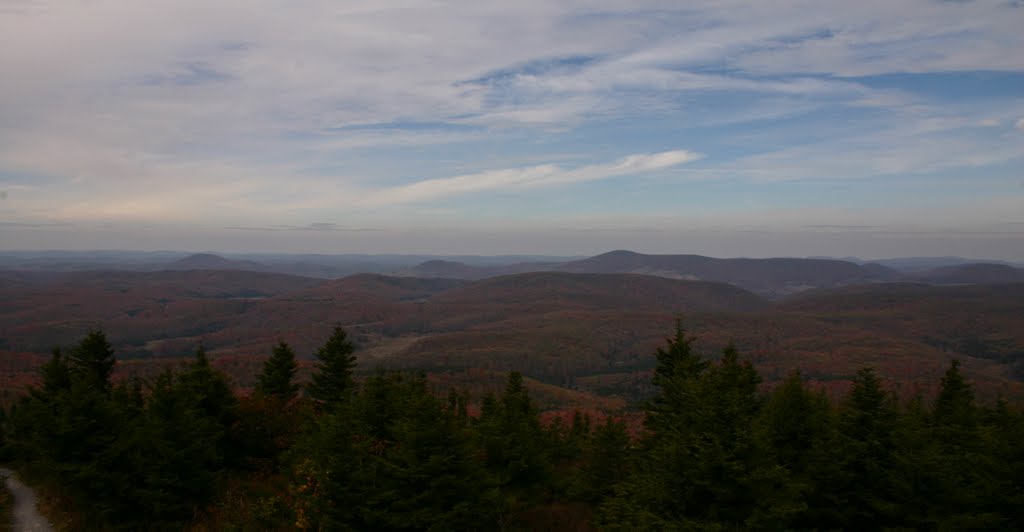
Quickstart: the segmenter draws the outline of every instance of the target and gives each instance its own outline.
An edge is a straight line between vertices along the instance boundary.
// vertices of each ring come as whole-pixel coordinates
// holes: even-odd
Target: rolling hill
[[[171,262],[165,265],[163,269],[170,270],[229,270],[252,271],[268,271],[266,266],[256,262],[250,261],[228,259],[215,254],[205,253],[198,253]]]
[[[470,265],[462,262],[443,260],[431,260],[419,264],[411,268],[394,273],[394,275],[431,278],[448,278],[470,280],[478,280],[493,277],[524,273],[550,271],[555,270],[562,263],[544,262],[525,262],[491,265]]]
[[[397,274],[408,276],[476,280],[519,273],[552,271],[585,274],[635,274],[676,279],[709,281],[732,284],[766,297],[779,298],[808,289],[871,282],[899,280],[903,274],[879,264],[858,264],[841,260],[788,258],[766,259],[721,259],[696,255],[649,255],[619,250],[584,259],[560,263],[524,263],[495,266],[473,266],[458,262],[437,260],[427,261]]]
[[[809,289],[885,280],[891,276],[879,265],[868,268],[849,262],[837,260],[788,258],[754,259],[737,258],[729,259],[720,259],[696,255],[648,255],[619,250],[561,265],[559,271],[574,273],[629,273],[651,275],[674,278],[730,283],[763,296],[779,297]]]
[[[678,315],[699,338],[697,349],[712,356],[731,341],[756,363],[770,383],[796,368],[823,386],[840,387],[862,365],[872,365],[906,392],[935,383],[951,357],[960,357],[985,398],[1000,392],[1021,397],[1024,358],[1024,284],[946,286],[906,283],[846,284],[864,268],[838,261],[736,259],[724,262],[693,256],[639,256],[617,253],[569,264],[571,269],[641,269],[654,266],[711,275],[716,266],[765,281],[819,283],[826,285],[773,301],[734,284],[628,273],[538,272],[492,277],[474,281],[365,274],[327,280],[251,271],[195,270],[148,272],[0,273],[0,356],[13,376],[33,367],[55,345],[70,345],[90,327],[104,327],[128,369],[138,370],[189,354],[201,340],[215,359],[245,386],[275,341],[287,340],[301,357],[309,358],[336,323],[346,327],[358,344],[361,363],[366,370],[378,364],[440,372],[499,372],[516,369],[548,385],[635,399],[649,389],[654,350],[670,332]]]
[[[917,273],[911,277],[912,279],[933,284],[991,284],[1024,283],[1024,268],[1018,268],[1003,264],[989,263],[973,263],[961,265],[942,267]]]
[[[323,282],[313,279],[263,272],[183,270],[155,272],[81,272],[62,274],[23,273],[14,281],[0,280],[0,349],[47,352],[54,346],[70,344],[91,327],[103,327],[128,357],[153,354],[144,346],[150,341],[165,338],[194,336],[219,328],[261,299],[300,289]]]

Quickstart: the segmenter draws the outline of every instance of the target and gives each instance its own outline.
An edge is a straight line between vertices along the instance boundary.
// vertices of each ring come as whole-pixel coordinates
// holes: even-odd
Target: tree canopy
[[[295,354],[280,340],[258,376],[254,395],[237,394],[227,376],[215,369],[201,344],[187,362],[146,379],[130,375],[111,379],[116,357],[102,332],[90,332],[71,350],[58,349],[40,369],[38,384],[0,416],[0,455],[51,489],[72,528],[115,530],[211,529],[448,530],[497,529],[714,530],[1021,529],[1024,483],[1024,413],[1006,400],[980,405],[959,361],[953,361],[939,383],[933,400],[898,401],[874,369],[858,370],[845,396],[833,401],[794,370],[777,386],[766,388],[757,370],[731,345],[714,357],[702,356],[680,323],[665,345],[655,350],[654,393],[642,406],[643,426],[614,415],[543,413],[530,392],[545,385],[513,371],[501,386],[475,399],[464,390],[439,388],[423,374],[383,370],[355,376],[354,347],[339,327],[319,350],[306,397],[298,397]]]
[[[280,341],[272,350],[272,355],[265,362],[261,372],[258,376],[255,390],[257,394],[287,402],[295,398],[300,388],[299,384],[294,381],[298,366],[294,352],[286,342]]]

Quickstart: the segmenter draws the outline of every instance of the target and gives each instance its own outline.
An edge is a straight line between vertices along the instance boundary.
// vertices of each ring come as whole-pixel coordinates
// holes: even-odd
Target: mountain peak
[[[626,250],[613,250],[593,257],[593,258],[604,257],[610,258],[621,257],[623,258],[628,257],[635,257],[643,255],[634,251]]]
[[[167,269],[176,270],[257,270],[262,269],[262,265],[254,262],[248,261],[231,260],[211,253],[197,253],[172,262],[166,265]]]

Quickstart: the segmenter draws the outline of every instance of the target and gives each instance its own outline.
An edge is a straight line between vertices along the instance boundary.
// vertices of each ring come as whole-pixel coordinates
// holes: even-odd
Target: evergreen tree
[[[498,399],[484,405],[478,424],[478,432],[482,440],[488,466],[506,492],[519,497],[540,495],[538,487],[543,486],[549,478],[551,464],[548,445],[538,417],[539,411],[526,390],[522,375],[517,372],[510,372],[504,392]]]
[[[959,360],[953,360],[949,368],[944,375],[940,384],[940,390],[933,410],[936,423],[943,427],[969,430],[975,426],[977,413],[974,403],[974,394],[971,387],[964,378],[960,370],[961,364]]]
[[[113,350],[104,333],[98,330],[94,330],[89,332],[71,352],[69,359],[70,371],[72,376],[83,380],[97,389],[105,391],[110,391],[110,378],[116,361]]]
[[[37,390],[44,396],[51,397],[63,391],[70,389],[71,385],[71,378],[70,367],[67,358],[64,357],[60,348],[53,348],[51,359],[41,367],[39,371],[41,384],[41,388]]]
[[[936,483],[935,472],[939,458],[937,444],[933,439],[931,413],[919,391],[905,403],[898,414],[898,420],[895,432],[894,455],[896,466],[889,474],[893,479],[896,497],[900,504],[901,526],[914,529],[928,529],[932,503],[931,498]]]
[[[255,390],[257,394],[266,397],[271,397],[287,403],[296,397],[299,387],[293,380],[298,367],[293,350],[286,342],[280,341],[273,349],[272,355],[264,364],[261,372],[258,376]]]
[[[655,355],[657,363],[652,383],[660,389],[645,407],[645,426],[654,433],[666,433],[672,431],[674,427],[685,425],[693,403],[699,399],[695,394],[697,381],[708,367],[709,363],[693,352],[692,345],[695,338],[687,336],[680,319],[676,324],[674,336],[666,340],[667,346],[657,348]]]
[[[241,448],[230,437],[230,432],[239,420],[239,402],[232,390],[226,375],[212,367],[206,353],[204,346],[200,344],[191,362],[178,377],[178,385],[186,395],[193,399],[193,404],[198,410],[198,414],[213,422],[219,427],[215,442],[217,451],[226,461],[234,463],[242,459],[244,455]]]
[[[152,383],[141,415],[125,420],[121,436],[97,456],[96,462],[103,470],[94,497],[94,508],[104,515],[105,521],[125,530],[179,528],[196,514],[197,509],[212,497],[216,475],[222,461],[219,448],[224,429],[200,407],[201,396],[194,395],[194,388],[180,375],[169,370],[158,375]]]
[[[994,529],[1006,527],[1009,523],[994,511],[993,502],[1000,499],[1000,488],[990,480],[998,477],[997,460],[983,445],[986,441],[982,436],[979,425],[980,414],[974,403],[974,392],[961,373],[959,360],[953,360],[943,377],[933,410],[933,425],[931,435],[935,450],[928,455],[933,457],[930,470],[932,478],[925,495],[931,504],[927,524],[932,527],[955,529]]]
[[[615,487],[625,480],[628,470],[630,446],[630,439],[623,422],[609,417],[605,422],[596,426],[586,452],[586,458],[577,476],[574,493],[580,499],[591,504],[597,504],[614,493]]]
[[[988,469],[984,472],[985,484],[981,497],[987,497],[985,510],[998,519],[1000,524],[990,528],[1020,529],[1024,528],[1024,517],[1018,510],[1024,507],[1024,444],[1024,412],[1019,408],[1012,408],[1002,396],[995,405],[987,413],[980,435]]]
[[[104,475],[103,468],[97,464],[97,457],[117,439],[123,427],[121,414],[111,398],[110,377],[115,361],[112,349],[103,332],[91,331],[79,343],[66,358],[59,349],[54,349],[52,359],[40,369],[41,388],[31,390],[19,404],[12,422],[12,443],[22,459],[30,460],[34,473],[55,479],[67,490],[85,496],[97,491]]]
[[[346,399],[351,392],[353,384],[353,373],[356,362],[353,345],[348,339],[346,332],[340,326],[336,326],[331,336],[324,345],[319,348],[316,354],[318,361],[314,368],[311,382],[307,386],[307,391],[310,397],[329,406],[338,404]]]
[[[317,420],[317,429],[297,445],[296,455],[300,457],[292,490],[296,494],[298,523],[302,527],[338,530],[456,530],[493,528],[497,506],[496,492],[480,462],[475,459],[464,423],[428,391],[423,377],[379,372],[366,382],[362,391],[350,402],[343,403]]]
[[[760,468],[756,495],[758,507],[750,524],[756,528],[814,528],[815,519],[813,509],[817,495],[817,478],[820,472],[830,467],[829,446],[832,442],[832,418],[830,405],[826,396],[808,389],[798,371],[794,371],[771,393],[755,424],[757,446],[763,455],[759,457]]]
[[[749,361],[740,362],[738,351],[731,345],[724,349],[720,363],[713,366],[703,379],[702,388],[705,402],[698,426],[702,430],[694,445],[693,459],[699,467],[693,497],[695,515],[703,520],[724,524],[729,527],[742,526],[752,514],[757,505],[755,476],[758,463],[753,436],[753,423],[762,403],[756,391],[761,379]]]
[[[739,361],[737,351],[731,346],[724,351],[721,363],[712,367],[692,354],[680,327],[674,340],[670,340],[670,348],[659,352],[659,394],[647,409],[655,418],[646,424],[650,432],[645,440],[634,472],[601,507],[601,523],[609,528],[672,529],[734,528],[743,526],[754,514],[757,507],[755,483],[759,472],[754,454],[752,424],[760,406],[756,388],[761,379],[749,363]]]
[[[644,425],[647,430],[628,478],[616,487],[614,496],[607,498],[599,508],[599,522],[602,528],[613,530],[637,529],[642,530],[669,529],[698,525],[692,521],[687,524],[685,515],[692,503],[689,490],[693,483],[693,463],[690,444],[697,441],[699,414],[704,411],[701,382],[709,364],[693,352],[692,345],[694,339],[687,336],[681,322],[677,321],[674,337],[666,340],[667,346],[657,349],[655,354],[657,363],[653,380],[658,392],[646,403]]]
[[[193,360],[179,377],[180,385],[195,398],[196,404],[202,411],[206,415],[225,428],[231,426],[237,417],[237,399],[233,393],[227,377],[224,373],[213,368],[206,353],[204,346],[200,344],[196,351]]]
[[[93,379],[75,377],[69,390],[59,393],[51,400],[44,403],[29,422],[33,425],[29,437],[33,448],[30,452],[42,474],[55,479],[79,501],[91,503],[108,495],[109,471],[100,458],[123,435],[126,421],[125,414],[106,389],[98,389]],[[89,515],[99,519],[100,514],[89,509]],[[88,527],[95,527],[98,521]]]
[[[799,371],[793,371],[770,395],[761,418],[760,433],[766,447],[771,452],[776,463],[796,473],[808,473],[812,451],[823,444],[829,435],[830,415],[828,399],[822,393],[814,393],[806,387]]]
[[[833,444],[831,460],[836,466],[832,477],[825,476],[818,487],[830,501],[829,507],[835,512],[824,525],[830,528],[857,529],[897,526],[904,517],[900,514],[895,479],[890,473],[898,469],[895,451],[895,433],[897,414],[895,400],[883,388],[880,380],[872,368],[864,368],[858,371],[852,387],[840,410],[836,440]]]
[[[713,365],[694,354],[690,339],[678,325],[675,336],[656,353],[658,394],[647,404],[646,432],[634,445],[621,422],[609,420],[592,428],[588,417],[577,412],[570,424],[557,421],[544,428],[521,374],[511,373],[501,395],[486,394],[477,420],[468,415],[468,395],[450,390],[446,401],[433,394],[424,376],[379,371],[359,386],[352,381],[350,365],[329,371],[329,346],[345,344],[339,333],[324,345],[320,375],[342,375],[321,399],[331,405],[301,424],[304,401],[294,401],[296,360],[282,341],[260,375],[257,393],[237,402],[224,375],[213,368],[201,345],[191,363],[177,371],[167,371],[146,384],[135,375],[111,385],[113,354],[101,333],[89,333],[67,357],[58,349],[40,371],[40,383],[0,415],[0,457],[14,461],[25,473],[57,487],[75,518],[74,529],[155,530],[187,528],[226,483],[236,487],[219,500],[233,500],[250,515],[238,523],[218,522],[206,528],[228,529],[445,530],[562,527],[566,514],[586,515],[596,505],[598,525],[610,530],[736,530],[833,529],[1008,530],[1023,529],[1024,479],[1024,413],[1001,398],[993,405],[979,405],[958,361],[950,364],[933,403],[917,397],[901,407],[870,368],[859,371],[847,396],[833,407],[822,393],[811,391],[795,372],[766,397],[758,392],[759,374],[730,346]],[[290,479],[286,494],[273,483]]]

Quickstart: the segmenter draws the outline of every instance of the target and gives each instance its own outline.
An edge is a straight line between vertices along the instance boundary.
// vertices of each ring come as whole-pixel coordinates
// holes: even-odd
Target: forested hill
[[[295,353],[286,342],[278,342],[264,360],[252,394],[233,394],[228,377],[213,368],[201,345],[190,362],[149,379],[110,380],[117,356],[102,332],[91,332],[69,351],[56,351],[40,373],[40,383],[0,415],[0,460],[13,464],[40,490],[53,522],[72,530],[481,530],[675,530],[890,529],[1009,530],[1021,528],[1020,502],[1024,492],[1024,411],[1004,401],[980,405],[956,361],[947,367],[933,400],[898,401],[870,367],[859,369],[846,395],[833,401],[794,371],[778,386],[766,390],[756,369],[735,348],[725,348],[716,362],[697,355],[690,336],[677,326],[674,336],[655,351],[654,394],[643,406],[642,422],[595,413],[543,419],[520,373],[511,372],[502,391],[475,396],[457,387],[437,387],[418,374],[379,371],[356,379],[354,348],[345,331],[337,327],[317,350],[315,371],[305,384],[297,383]]]
[[[732,284],[635,274],[533,272],[471,281],[362,274],[330,280],[248,271],[190,270],[186,271],[38,273],[0,275],[0,400],[26,385],[54,346],[69,346],[90,328],[102,327],[123,361],[121,372],[155,373],[169,359],[181,359],[202,342],[219,368],[228,371],[240,386],[251,387],[258,369],[257,355],[281,338],[291,343],[304,364],[336,323],[349,328],[366,369],[382,363],[394,368],[460,373],[516,371],[574,394],[582,393],[629,401],[645,395],[655,361],[651,354],[677,316],[683,315],[709,354],[732,342],[749,354],[768,383],[780,382],[792,368],[801,368],[808,379],[843,393],[859,367],[870,365],[905,394],[929,389],[951,360],[958,357],[984,399],[1024,397],[1024,284],[938,286],[915,283],[875,283],[808,290],[780,301],[768,300]]]

